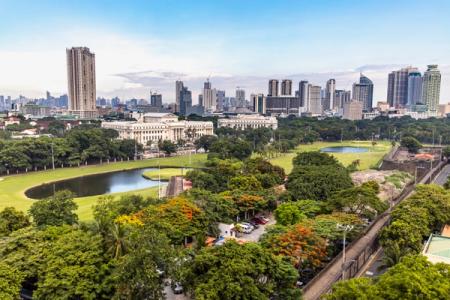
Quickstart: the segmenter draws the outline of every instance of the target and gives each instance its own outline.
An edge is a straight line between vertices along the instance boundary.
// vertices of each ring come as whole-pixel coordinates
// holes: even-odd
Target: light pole
[[[354,227],[353,225],[345,224],[339,224],[339,222],[336,226],[338,230],[342,230],[343,232],[343,251],[342,270],[342,280],[344,280],[345,274],[346,253],[346,236],[347,232],[350,232]]]

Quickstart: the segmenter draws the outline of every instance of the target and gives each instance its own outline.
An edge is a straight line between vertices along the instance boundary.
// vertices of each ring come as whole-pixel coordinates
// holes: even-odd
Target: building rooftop
[[[436,263],[440,262],[450,264],[450,237],[440,236],[442,235],[436,235],[432,234],[429,239],[424,249],[423,253],[431,262]]]

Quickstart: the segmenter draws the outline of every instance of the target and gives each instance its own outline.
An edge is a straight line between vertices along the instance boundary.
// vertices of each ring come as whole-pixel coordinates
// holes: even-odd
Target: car
[[[263,217],[255,217],[251,220],[254,222],[261,225],[264,225],[268,223],[268,219],[267,219]]]
[[[249,226],[252,230],[253,231],[256,227],[252,224],[248,222],[241,222],[241,224]]]
[[[182,294],[184,290],[182,285],[178,282],[176,282],[172,285],[172,289],[174,293],[175,294]]]
[[[256,222],[255,222],[252,220],[251,220],[247,223],[249,223],[256,229],[260,227],[260,225]]]
[[[239,223],[240,224],[236,224],[238,225],[240,229],[239,231],[245,233],[249,234],[250,233],[253,231],[253,228],[245,224]]]

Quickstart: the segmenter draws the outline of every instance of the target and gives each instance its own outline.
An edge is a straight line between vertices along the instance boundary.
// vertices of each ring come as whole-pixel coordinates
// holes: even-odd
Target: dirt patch
[[[380,186],[380,191],[378,195],[381,200],[385,201],[396,197],[402,192],[406,185],[414,179],[413,176],[408,173],[395,170],[377,171],[379,170],[365,170],[351,173],[351,178],[355,185],[360,185],[368,181],[376,181]]]

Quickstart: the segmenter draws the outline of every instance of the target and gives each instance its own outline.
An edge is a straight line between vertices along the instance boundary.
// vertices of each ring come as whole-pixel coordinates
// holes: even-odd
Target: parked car
[[[249,222],[242,222],[240,223],[248,226],[252,229],[252,232],[256,227],[252,224]]]
[[[253,228],[248,225],[242,223],[238,223],[240,224],[237,224],[239,228],[239,232],[240,230],[241,232],[249,234],[250,233],[253,231]]]
[[[256,222],[255,222],[252,220],[251,219],[248,223],[252,225],[255,229],[259,228],[261,226]]]
[[[269,220],[267,218],[263,217],[255,217],[251,220],[254,222],[258,224],[263,225],[267,224]]]

